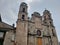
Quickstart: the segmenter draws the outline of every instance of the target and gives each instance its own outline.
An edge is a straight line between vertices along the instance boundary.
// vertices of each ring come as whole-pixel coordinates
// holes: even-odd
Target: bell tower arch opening
[[[18,15],[18,19],[22,19],[27,20],[28,18],[27,14],[28,15],[27,9],[28,7],[26,3],[24,2],[22,2],[20,6]]]

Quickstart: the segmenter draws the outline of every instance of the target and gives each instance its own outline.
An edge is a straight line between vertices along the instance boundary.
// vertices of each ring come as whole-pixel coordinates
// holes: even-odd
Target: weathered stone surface
[[[16,31],[14,34],[14,30],[10,30],[6,32],[5,38],[4,41],[4,45],[58,45],[58,41],[55,28],[53,24],[53,20],[52,20],[50,11],[46,10],[44,11],[42,17],[38,12],[34,12],[32,15],[31,19],[28,19],[28,13],[27,8],[28,8],[27,4],[23,2],[24,3],[21,3],[19,10],[17,22],[16,27]],[[5,27],[12,29],[14,29],[12,27],[4,23],[3,25],[1,21],[0,23],[0,27],[1,27],[5,28],[3,27],[7,28]],[[13,39],[15,41],[11,41],[12,35],[15,35]],[[39,33],[38,31],[39,29]],[[8,32],[8,33],[7,34],[7,32]],[[40,34],[40,35],[39,36],[39,34]]]

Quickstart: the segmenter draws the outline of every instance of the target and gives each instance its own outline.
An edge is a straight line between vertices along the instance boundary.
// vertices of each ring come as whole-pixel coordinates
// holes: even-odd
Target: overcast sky
[[[36,11],[40,13],[42,16],[42,14],[45,9],[45,8],[51,12],[54,24],[57,32],[59,42],[60,40],[60,32],[59,27],[60,29],[60,0],[0,0],[0,10],[1,16],[3,21],[11,25],[14,23],[16,23],[18,15],[19,7],[21,2],[26,2],[28,5],[28,14],[31,18],[31,14]]]

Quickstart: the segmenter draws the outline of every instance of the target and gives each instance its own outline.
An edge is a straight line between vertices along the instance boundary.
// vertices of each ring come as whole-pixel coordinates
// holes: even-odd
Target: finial
[[[2,22],[1,15],[0,13],[0,22]]]
[[[46,11],[46,8],[45,9]]]
[[[24,1],[23,3],[22,1],[21,6],[25,6],[23,5],[27,6],[27,5]]]
[[[46,11],[48,11],[46,7],[45,10]]]
[[[14,29],[15,24],[13,23],[12,25]]]
[[[45,8],[45,11],[43,12],[48,12],[50,11]]]

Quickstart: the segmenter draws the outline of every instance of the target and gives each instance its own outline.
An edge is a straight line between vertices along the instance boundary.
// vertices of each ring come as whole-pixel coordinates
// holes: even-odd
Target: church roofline
[[[43,11],[43,14],[50,14],[51,15],[50,11],[46,9]]]
[[[31,15],[34,16],[35,16],[39,18],[43,18],[42,17],[39,12],[35,12]]]
[[[10,29],[12,30],[16,27],[12,28],[14,27],[4,22],[0,22],[1,25],[2,23],[2,26],[0,26],[0,29]]]

